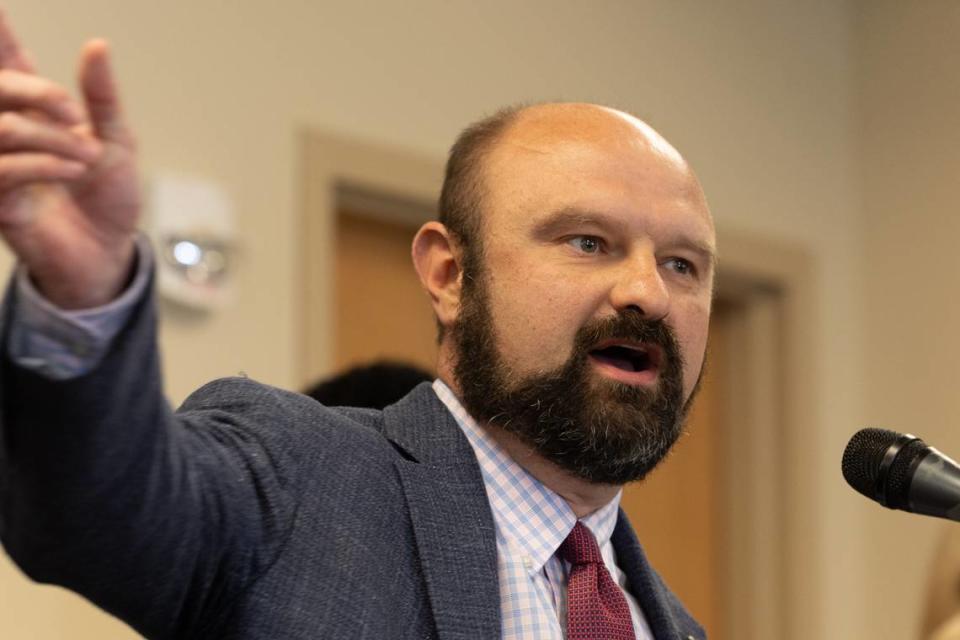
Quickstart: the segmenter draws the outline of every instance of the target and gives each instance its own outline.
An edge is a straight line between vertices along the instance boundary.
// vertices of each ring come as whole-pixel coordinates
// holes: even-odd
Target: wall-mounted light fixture
[[[232,297],[235,264],[237,250],[233,206],[225,190],[217,184],[197,178],[171,174],[157,174],[149,184],[150,234],[158,253],[158,285],[161,296],[194,309],[209,310],[221,307]]]

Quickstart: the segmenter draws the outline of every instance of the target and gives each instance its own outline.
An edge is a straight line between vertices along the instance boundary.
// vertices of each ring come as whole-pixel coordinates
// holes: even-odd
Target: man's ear
[[[459,249],[447,228],[438,222],[432,221],[424,224],[417,233],[412,244],[412,259],[423,287],[429,294],[434,311],[439,323],[445,328],[449,328],[455,320],[459,311],[462,282],[461,257]]]

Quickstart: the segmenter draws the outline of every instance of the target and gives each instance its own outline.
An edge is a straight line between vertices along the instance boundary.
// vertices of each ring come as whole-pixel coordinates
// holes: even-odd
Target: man
[[[244,379],[219,380],[200,389],[175,413],[163,401],[155,344],[150,248],[135,233],[139,209],[133,138],[122,116],[103,41],[89,42],[81,55],[82,109],[64,90],[37,75],[6,24],[0,26],[0,230],[21,266],[4,308],[2,391],[2,539],[9,554],[32,578],[73,588],[151,638],[703,638],[703,633],[650,568],[618,504],[622,484],[642,478],[673,444],[702,369],[711,299],[715,254],[713,225],[699,183],[681,156],[658,133],[628,114],[593,104],[550,104],[504,111],[466,130],[450,154],[438,221],[424,224],[413,242],[413,261],[434,308],[441,334],[438,379],[383,411],[334,408]]]

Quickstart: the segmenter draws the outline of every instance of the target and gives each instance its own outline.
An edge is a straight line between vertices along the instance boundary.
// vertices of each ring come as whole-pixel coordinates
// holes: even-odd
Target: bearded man
[[[680,153],[650,127],[627,113],[591,104],[548,104],[505,110],[466,129],[451,150],[437,220],[423,225],[413,243],[413,261],[434,308],[440,333],[439,377],[383,411],[322,407],[308,398],[240,378],[215,381],[196,392],[175,412],[164,402],[156,346],[151,249],[135,230],[140,209],[133,137],[124,122],[103,41],[90,41],[81,55],[82,108],[66,91],[37,75],[7,24],[0,27],[0,231],[21,265],[4,307],[2,410],[2,540],[10,556],[34,579],[74,589],[150,638],[465,638],[703,638],[703,632],[650,568],[618,502],[623,484],[640,479],[661,460],[676,439],[703,365],[714,275],[714,229],[700,185]]]

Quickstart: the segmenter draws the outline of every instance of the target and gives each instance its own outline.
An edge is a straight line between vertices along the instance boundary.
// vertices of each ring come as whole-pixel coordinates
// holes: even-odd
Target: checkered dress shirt
[[[578,520],[565,500],[535,479],[518,464],[471,418],[451,391],[441,380],[435,380],[433,387],[438,396],[451,412],[473,448],[478,459],[495,522],[503,640],[560,640],[566,637],[566,586],[571,565],[555,554]],[[620,496],[619,492],[612,501],[582,520],[596,538],[605,564],[613,579],[624,591],[632,617],[637,640],[652,640],[652,634],[638,604],[628,590],[626,576],[616,565],[611,536],[616,524]]]

